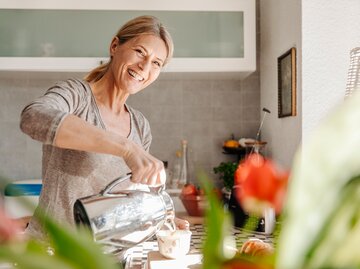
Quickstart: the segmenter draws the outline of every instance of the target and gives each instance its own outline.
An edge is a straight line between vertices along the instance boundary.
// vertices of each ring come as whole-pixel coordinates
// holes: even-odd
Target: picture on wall
[[[281,118],[291,116],[296,116],[296,49],[297,48],[293,47],[278,58],[278,117]]]

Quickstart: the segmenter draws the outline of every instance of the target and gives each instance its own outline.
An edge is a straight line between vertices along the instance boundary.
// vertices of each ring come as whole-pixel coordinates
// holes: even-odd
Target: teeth
[[[131,76],[135,78],[136,80],[141,81],[143,80],[143,77],[142,77],[134,71],[130,69],[129,68],[128,72]]]

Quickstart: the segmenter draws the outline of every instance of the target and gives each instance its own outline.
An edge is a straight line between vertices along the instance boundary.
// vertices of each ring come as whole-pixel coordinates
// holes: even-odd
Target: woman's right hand
[[[165,184],[166,179],[166,175],[163,162],[159,160],[150,154],[132,141],[129,141],[127,149],[122,156],[130,169],[132,173],[131,181],[135,183],[140,183],[152,186],[157,186]]]

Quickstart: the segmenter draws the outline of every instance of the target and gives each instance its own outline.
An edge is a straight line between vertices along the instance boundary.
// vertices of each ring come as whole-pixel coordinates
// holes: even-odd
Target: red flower
[[[275,209],[276,213],[280,213],[285,195],[288,178],[288,173],[279,171],[273,162],[263,157],[262,155],[254,153],[248,156],[244,161],[240,163],[235,173],[235,183],[236,187],[235,189],[236,193],[235,194],[246,212],[256,214],[261,214],[264,208],[269,206]]]

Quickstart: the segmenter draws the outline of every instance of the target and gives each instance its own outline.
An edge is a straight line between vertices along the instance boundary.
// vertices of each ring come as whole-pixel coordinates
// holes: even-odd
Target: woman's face
[[[112,58],[111,71],[113,74],[115,84],[119,89],[127,91],[130,94],[135,94],[149,85],[156,80],[160,73],[162,67],[167,55],[167,51],[165,43],[162,39],[154,35],[146,34],[133,38],[121,45],[119,43],[117,38],[114,38],[111,44],[110,51]]]

